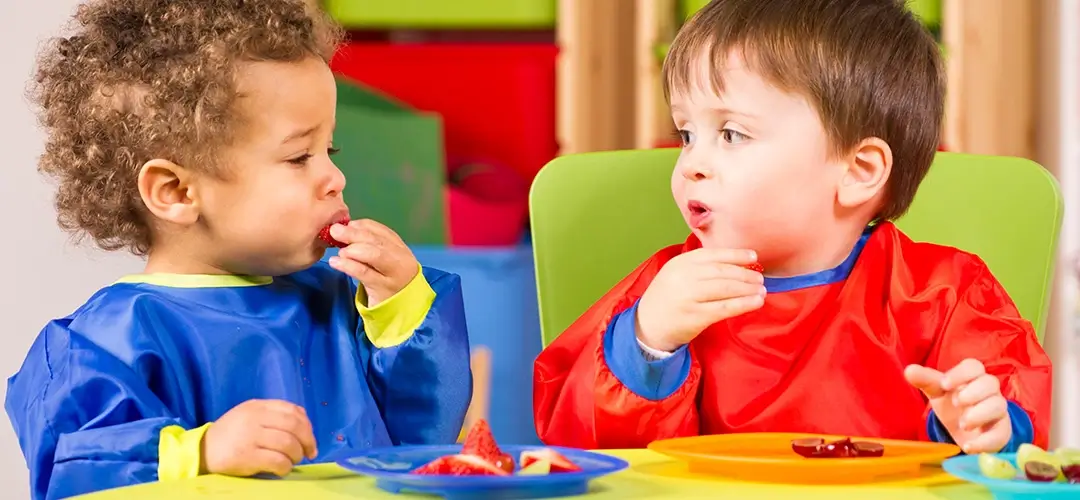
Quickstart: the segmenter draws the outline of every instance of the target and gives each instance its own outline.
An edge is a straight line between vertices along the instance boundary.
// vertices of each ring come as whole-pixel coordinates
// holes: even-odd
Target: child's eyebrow
[[[750,119],[755,119],[758,117],[751,113],[730,108],[721,106],[717,107],[713,107],[709,108],[709,111],[722,115],[735,116]]]
[[[319,128],[319,124],[311,127],[297,131],[292,133],[282,140],[282,144],[288,143],[294,140],[308,136],[315,132]]]

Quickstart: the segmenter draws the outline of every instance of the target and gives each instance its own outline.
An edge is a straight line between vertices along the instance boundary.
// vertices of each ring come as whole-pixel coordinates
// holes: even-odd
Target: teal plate
[[[964,455],[951,458],[943,462],[942,467],[948,473],[963,480],[985,486],[997,500],[1080,500],[1080,484],[1070,484],[1061,482],[1045,483],[1031,481],[1022,476],[1012,480],[990,478],[983,475],[980,470],[977,455]],[[1016,465],[1014,453],[996,455]]]

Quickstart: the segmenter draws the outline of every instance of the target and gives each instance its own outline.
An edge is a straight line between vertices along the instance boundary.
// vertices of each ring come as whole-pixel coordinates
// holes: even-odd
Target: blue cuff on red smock
[[[655,401],[665,399],[674,393],[688,378],[691,362],[690,355],[686,346],[682,346],[669,357],[664,359],[651,361],[647,359],[639,346],[636,336],[636,314],[639,302],[635,302],[630,308],[615,316],[610,323],[604,337],[604,357],[609,369],[620,382],[634,393],[646,399]]]
[[[1021,444],[1033,442],[1034,434],[1033,424],[1028,414],[1015,402],[1009,400],[1007,408],[1011,422],[1012,432],[1009,442],[998,452],[1005,453],[1015,452]],[[931,409],[927,421],[927,432],[931,441],[955,444],[955,441]]]

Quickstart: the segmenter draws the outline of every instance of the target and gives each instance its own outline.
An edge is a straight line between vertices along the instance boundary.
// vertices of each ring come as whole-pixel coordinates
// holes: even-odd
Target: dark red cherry
[[[1031,481],[1042,482],[1053,482],[1058,476],[1061,469],[1045,462],[1034,461],[1030,461],[1025,464],[1025,474]]]
[[[863,441],[858,441],[853,443],[853,447],[858,457],[881,457],[884,453],[884,446],[878,443]]]
[[[1080,484],[1080,463],[1074,464],[1063,466],[1061,470],[1064,475],[1069,482],[1073,484]]]
[[[804,438],[800,439],[792,440],[792,450],[803,457],[812,458],[819,456],[825,443],[824,439],[818,438]]]
[[[856,452],[850,438],[846,438],[831,442],[825,445],[823,449],[822,455],[829,458],[848,458],[856,456]]]

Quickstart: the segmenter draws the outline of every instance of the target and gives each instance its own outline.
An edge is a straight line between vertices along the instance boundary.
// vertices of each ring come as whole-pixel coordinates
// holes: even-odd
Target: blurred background
[[[331,63],[339,79],[338,131],[334,140],[343,150],[335,159],[348,178],[346,200],[355,215],[378,219],[396,229],[415,250],[421,263],[461,273],[475,354],[476,392],[470,418],[488,417],[499,441],[528,443],[537,441],[531,422],[531,364],[541,345],[528,225],[527,189],[541,166],[562,153],[673,146],[673,129],[659,89],[659,68],[667,46],[680,24],[707,0],[312,0],[349,29],[349,39]],[[1077,290],[1080,184],[1080,4],[1077,0],[910,0],[909,5],[939,39],[948,64],[950,87],[943,150],[1031,158],[1058,177],[1067,202],[1047,344],[1056,368],[1054,444],[1080,445],[1080,350]],[[0,76],[0,110],[7,119],[0,140],[7,159],[0,173],[0,212],[7,217],[0,250],[6,271],[0,285],[0,313],[5,320],[0,345],[0,377],[14,374],[34,336],[49,319],[68,314],[98,288],[141,268],[141,260],[72,244],[55,224],[51,188],[34,170],[43,140],[23,95],[39,43],[59,33],[79,0],[5,1],[0,9],[9,26],[0,34],[7,66]],[[13,498],[26,498],[25,467],[9,424],[0,427],[0,475]]]

